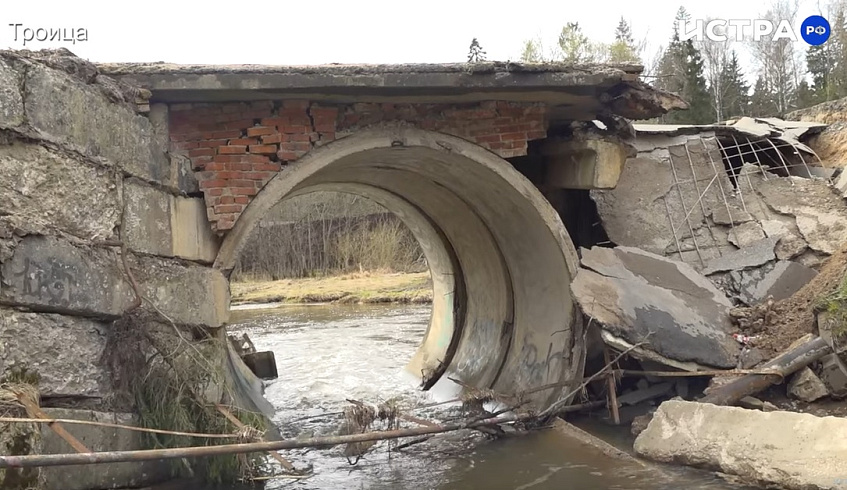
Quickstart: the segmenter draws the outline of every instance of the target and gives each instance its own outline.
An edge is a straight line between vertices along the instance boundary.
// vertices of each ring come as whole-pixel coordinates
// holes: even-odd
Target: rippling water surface
[[[230,332],[247,332],[259,350],[274,350],[280,378],[267,384],[266,397],[277,409],[275,421],[286,437],[307,437],[336,434],[341,422],[340,413],[349,398],[376,404],[392,399],[409,408],[434,402],[430,395],[416,389],[416,380],[402,370],[426,332],[430,308],[421,306],[333,306],[317,305],[234,311]],[[735,488],[710,474],[673,468],[645,469],[603,455],[549,430],[525,436],[490,441],[473,432],[459,432],[439,436],[401,450],[389,450],[388,442],[381,442],[355,464],[343,455],[344,447],[290,451],[284,454],[298,467],[312,466],[314,476],[304,479],[271,481],[269,489],[479,490],[626,489],[726,489]],[[415,412],[415,415],[441,420],[457,416],[457,406],[442,406]]]

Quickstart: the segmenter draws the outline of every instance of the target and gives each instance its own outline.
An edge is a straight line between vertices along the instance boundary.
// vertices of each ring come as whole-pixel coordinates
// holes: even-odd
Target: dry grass
[[[350,303],[429,303],[433,299],[429,272],[403,273],[369,272],[314,278],[285,279],[274,281],[256,281],[234,282],[231,286],[233,303],[271,303],[275,302],[296,303],[320,303],[327,302]]]

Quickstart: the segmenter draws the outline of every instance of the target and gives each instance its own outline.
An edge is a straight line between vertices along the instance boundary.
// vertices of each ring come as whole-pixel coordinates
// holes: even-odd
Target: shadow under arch
[[[425,253],[433,280],[433,314],[423,341],[406,369],[421,378],[425,390],[453,378],[469,385],[508,394],[554,384],[527,397],[535,406],[545,406],[580,382],[584,361],[582,322],[569,290],[577,264],[576,252],[557,213],[533,185],[502,158],[474,144],[452,136],[406,127],[366,129],[311,151],[273,177],[245,209],[223,241],[214,266],[228,273],[253,229],[270,208],[283,199],[318,190],[349,192],[370,198],[398,216],[409,227]]]

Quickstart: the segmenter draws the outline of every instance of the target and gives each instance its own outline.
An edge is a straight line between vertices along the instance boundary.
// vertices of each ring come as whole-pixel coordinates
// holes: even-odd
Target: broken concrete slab
[[[106,345],[108,325],[91,319],[53,314],[23,312],[8,308],[0,307],[0,378],[14,369],[25,369],[39,374],[39,390],[42,397],[49,396],[92,398],[104,398],[110,393],[110,374],[98,361],[102,357]]]
[[[789,382],[787,388],[788,395],[794,398],[810,403],[815,401],[828,395],[828,390],[824,384],[810,368],[806,367],[794,374]]]
[[[711,216],[712,220],[715,224],[736,226],[740,224],[752,221],[754,219],[752,215],[746,211],[736,208],[722,207],[724,208],[719,207],[711,211]]]
[[[758,241],[766,238],[765,232],[760,224],[756,222],[747,222],[734,226],[729,235],[728,241],[739,248],[745,248]]]
[[[702,272],[705,275],[709,275],[719,272],[737,270],[741,270],[747,268],[760,266],[776,258],[774,251],[778,238],[771,237],[760,240],[751,244],[746,247],[712,260],[708,262]]]
[[[812,249],[827,254],[833,254],[847,239],[847,207],[842,199],[823,181],[792,177],[790,178],[773,178],[758,182],[756,189],[769,206],[781,214],[794,215],[800,233]]]
[[[96,488],[136,488],[154,484],[167,480],[171,475],[171,465],[166,461],[150,461],[146,462],[114,463],[98,465],[96,472],[86,466],[45,467],[41,470],[46,484],[45,490],[86,490]],[[140,450],[146,448],[142,433],[128,430],[89,425],[63,424],[64,429],[83,443],[89,449],[95,452]],[[131,426],[140,426],[137,416],[133,414],[57,408],[44,408],[43,411],[51,418],[64,419]],[[68,444],[45,425],[41,427],[42,444],[40,454],[66,454],[69,450]]]
[[[728,299],[705,278],[688,265],[647,252],[629,247],[620,247],[613,249],[595,247],[589,250],[582,250],[582,267],[572,285],[572,291],[583,312],[600,324],[604,330],[633,344],[645,341],[650,343],[643,348],[683,363],[689,362],[723,368],[735,367],[740,348],[731,336],[734,330],[728,315],[731,305]]]
[[[27,67],[24,99],[27,119],[30,125],[46,139],[75,148],[87,156],[94,158],[102,157],[121,167],[124,171],[148,181],[167,184],[170,171],[165,154],[166,148],[155,148],[153,130],[148,119],[135,113],[128,105],[118,104],[108,98],[98,84],[86,84],[80,79],[38,63],[32,63]]]
[[[729,273],[732,283],[732,287],[738,299],[749,306],[760,303],[770,296],[776,301],[790,297],[817,275],[817,271],[798,263],[789,261],[778,261],[762,267],[740,271],[733,271]]]
[[[844,461],[847,457],[847,419],[835,417],[818,417],[808,414],[781,411],[763,412],[755,410],[682,401],[667,401],[659,407],[649,425],[636,439],[634,446],[636,453],[651,460],[702,467],[741,477],[747,482],[755,485],[772,484],[783,488],[795,490],[814,488],[833,489],[844,487],[839,482],[844,476]]]
[[[808,244],[804,239],[797,235],[792,234],[788,234],[784,236],[781,236],[774,250],[777,258],[780,260],[790,260],[804,253],[808,248]]]
[[[113,239],[120,219],[120,201],[114,170],[86,162],[75,156],[34,144],[13,140],[10,144],[0,144],[0,215],[20,216],[35,223],[47,224],[84,239]]]
[[[28,235],[17,244],[10,259],[0,263],[0,303],[10,305],[20,305],[36,310],[78,315],[115,318],[121,315],[134,299],[134,294],[130,285],[126,280],[117,255],[109,249],[89,247],[72,244],[66,240],[55,237]]]

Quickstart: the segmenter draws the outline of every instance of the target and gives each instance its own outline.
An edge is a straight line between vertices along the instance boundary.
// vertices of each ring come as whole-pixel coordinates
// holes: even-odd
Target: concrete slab
[[[571,189],[613,189],[617,186],[625,161],[634,153],[631,148],[621,142],[596,138],[581,138],[562,141],[552,141],[544,145],[541,151],[547,158],[545,184],[554,188]]]
[[[716,224],[725,225],[732,225],[736,226],[753,220],[754,218],[747,212],[741,209],[730,207],[718,207],[711,212],[712,221]]]
[[[841,174],[835,183],[835,187],[842,195],[842,197],[847,198],[847,170],[842,170]]]
[[[676,361],[725,368],[735,367],[741,349],[731,336],[734,330],[728,315],[731,305],[728,299],[705,278],[688,265],[633,248],[621,247],[613,249],[595,247],[590,250],[583,250],[581,270],[572,284],[572,291],[583,312],[613,334],[633,344],[645,341],[649,343],[645,348]]]
[[[665,402],[659,407],[647,428],[635,440],[634,448],[637,454],[656,461],[697,466],[738,476],[756,486],[771,484],[788,489],[847,489],[844,462],[847,458],[847,419],[836,417],[818,417],[808,414],[779,411],[768,412],[674,400]]]
[[[46,467],[41,470],[46,483],[45,490],[83,490],[107,488],[136,488],[161,482],[169,479],[171,467],[169,461],[149,461],[147,462],[104,464],[96,465],[96,470],[89,466]],[[65,430],[82,442],[85,446],[95,452],[112,451],[123,451],[145,449],[141,433],[122,429],[85,425],[63,424]],[[51,418],[66,419],[135,426],[140,425],[135,415],[128,413],[117,413],[55,408],[43,408],[44,412]],[[61,454],[73,451],[69,445],[46,426],[42,426],[42,454]]]
[[[760,266],[776,258],[774,251],[778,238],[770,237],[755,242],[744,248],[717,258],[707,262],[706,266],[702,271],[703,275],[708,275],[723,271],[740,270],[747,268]]]
[[[748,305],[753,305],[765,300],[770,295],[776,301],[790,297],[817,275],[817,271],[798,263],[789,261],[778,261],[771,266],[742,271],[734,271],[730,273],[734,288],[737,292],[739,299]]]
[[[84,318],[61,315],[23,312],[8,308],[0,307],[0,378],[14,368],[25,368],[38,374],[40,378],[39,387],[41,396],[51,396],[101,398],[110,394],[110,375],[105,368],[98,363],[106,346],[107,324]]]
[[[743,248],[751,245],[762,239],[766,238],[765,232],[759,223],[755,222],[744,222],[746,223],[737,224],[729,234],[728,241],[739,248]]]

